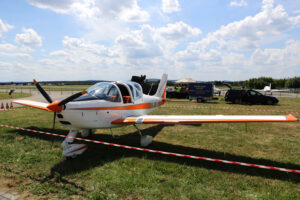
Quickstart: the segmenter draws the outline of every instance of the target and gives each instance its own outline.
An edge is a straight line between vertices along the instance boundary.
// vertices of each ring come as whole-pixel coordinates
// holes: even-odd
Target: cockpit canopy
[[[123,99],[123,103],[131,103],[133,98],[133,102],[141,98],[143,93],[141,86],[137,83],[133,82],[124,82],[126,83],[120,82],[115,83],[111,82],[99,82],[101,83],[97,83],[89,88],[87,90],[88,93],[77,98],[73,101],[77,101],[98,100],[103,100],[113,102],[121,102]]]

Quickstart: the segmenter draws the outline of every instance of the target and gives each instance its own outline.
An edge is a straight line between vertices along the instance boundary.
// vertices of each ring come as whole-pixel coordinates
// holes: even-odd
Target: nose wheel
[[[70,144],[74,142],[74,138],[71,137],[76,137],[76,136],[78,133],[79,132],[78,129],[71,128],[67,136],[69,137],[65,139],[62,143],[63,150],[62,155],[67,158],[73,158],[77,157],[77,156],[82,154],[83,152],[87,150],[87,145],[85,144]]]

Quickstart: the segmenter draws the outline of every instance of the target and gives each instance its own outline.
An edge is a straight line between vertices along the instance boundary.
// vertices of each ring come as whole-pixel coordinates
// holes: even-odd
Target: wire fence
[[[60,92],[61,94],[70,93],[74,94],[75,93],[79,91],[82,91],[86,89],[91,86],[85,85],[78,85],[76,86],[43,86],[44,90],[49,93],[54,92]],[[35,86],[18,86],[12,87],[9,85],[0,85],[0,92],[10,93],[9,92],[14,88],[14,92],[23,93],[27,93],[34,94],[38,92],[38,91]],[[290,88],[285,91],[279,91],[265,92],[261,92],[262,94],[275,96],[276,97],[289,97],[300,98],[300,88]],[[224,96],[226,93],[226,91],[222,91],[220,96]]]

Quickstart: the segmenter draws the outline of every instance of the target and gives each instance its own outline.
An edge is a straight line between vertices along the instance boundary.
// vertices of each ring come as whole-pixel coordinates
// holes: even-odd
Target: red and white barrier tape
[[[116,147],[135,150],[154,153],[166,155],[168,155],[180,157],[189,158],[208,161],[223,163],[251,167],[261,168],[271,170],[281,171],[300,174],[300,170],[291,169],[275,167],[248,163],[233,161],[224,160],[205,157],[196,156],[181,154],[150,149],[135,147],[130,146],[111,143],[94,140],[87,139],[75,137],[72,137],[64,135],[46,132],[22,128],[6,125],[4,125],[0,124],[0,127],[3,127],[15,129],[38,133],[55,136],[66,138],[69,138],[82,141],[100,144]]]

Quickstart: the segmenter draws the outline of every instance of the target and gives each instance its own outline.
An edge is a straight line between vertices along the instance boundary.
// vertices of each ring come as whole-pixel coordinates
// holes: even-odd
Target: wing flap
[[[292,115],[281,116],[277,115],[148,115],[144,116],[134,117],[128,117],[123,119],[119,119],[112,122],[112,124],[162,124],[166,123],[175,124],[184,124],[205,123],[224,123],[247,122],[294,122],[299,120]]]
[[[14,100],[13,103],[14,103],[27,106],[40,109],[48,111],[52,111],[46,107],[50,104],[46,103],[44,103],[31,100]]]

